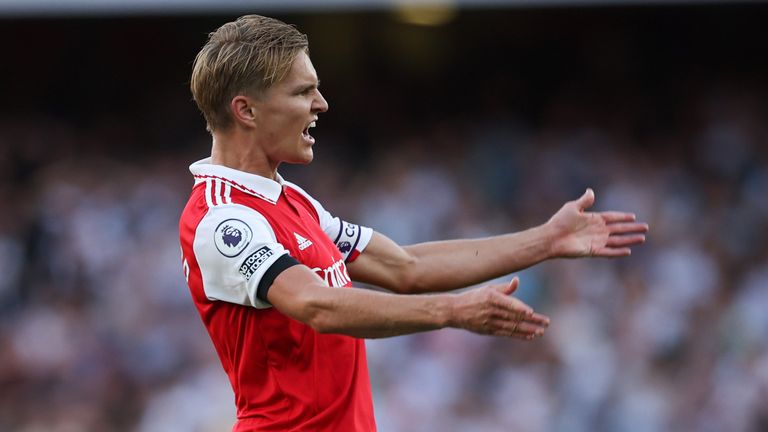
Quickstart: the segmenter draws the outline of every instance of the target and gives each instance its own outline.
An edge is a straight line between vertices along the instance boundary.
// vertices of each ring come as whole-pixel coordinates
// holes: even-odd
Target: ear
[[[230,102],[230,106],[235,122],[240,125],[246,127],[254,127],[257,122],[257,108],[254,99],[243,95],[235,95]]]

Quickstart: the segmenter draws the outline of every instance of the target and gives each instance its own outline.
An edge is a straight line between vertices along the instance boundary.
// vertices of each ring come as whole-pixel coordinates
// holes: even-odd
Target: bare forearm
[[[523,269],[550,258],[550,244],[545,226],[542,226],[516,233],[480,239],[454,240],[424,243],[403,247],[414,259],[410,266],[410,292],[430,292],[451,290],[479,283]]]
[[[304,266],[295,266],[284,271],[276,278],[267,294],[268,299],[273,306],[290,317],[305,323],[322,333],[336,333],[365,338],[374,338],[394,336],[449,327],[463,328],[475,332],[530,340],[542,334],[549,321],[547,317],[534,313],[530,307],[511,296],[519,282],[516,277],[510,284],[492,285],[456,294],[418,295],[406,295],[383,293],[353,288],[328,288],[317,276]]]
[[[335,288],[320,287],[308,291],[309,297],[304,299],[303,307],[296,311],[294,318],[306,322],[321,333],[336,333],[365,338],[381,338],[438,329],[447,326],[450,315],[451,299],[449,295],[433,295],[405,296],[354,288]]]
[[[440,241],[401,247],[382,234],[375,233],[364,253],[347,267],[354,280],[379,286],[397,292],[410,294],[451,290],[475,284],[523,269],[550,258],[561,257],[621,257],[631,254],[630,248],[643,242],[648,228],[648,224],[635,222],[634,214],[613,211],[593,213],[585,211],[594,203],[594,193],[589,189],[580,199],[566,203],[546,224],[521,232],[481,239]]]

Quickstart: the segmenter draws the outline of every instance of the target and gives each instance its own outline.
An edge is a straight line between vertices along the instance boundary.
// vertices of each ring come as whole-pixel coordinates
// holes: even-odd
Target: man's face
[[[288,74],[285,78],[268,89],[255,105],[257,112],[257,133],[269,160],[275,166],[282,162],[307,164],[313,160],[313,147],[315,140],[310,134],[310,127],[313,127],[319,113],[327,111],[328,105],[318,89],[319,81],[315,70],[307,54],[302,51],[297,56]]]

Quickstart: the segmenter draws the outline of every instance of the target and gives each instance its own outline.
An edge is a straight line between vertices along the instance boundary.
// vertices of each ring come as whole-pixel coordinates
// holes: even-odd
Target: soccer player
[[[372,431],[376,429],[363,338],[387,337],[449,327],[527,341],[542,336],[550,320],[511,295],[519,285],[517,277],[507,284],[494,284],[457,293],[439,293],[477,284],[555,257],[605,256],[614,257],[630,255],[630,247],[644,241],[647,227],[625,212],[587,212],[595,197],[590,189],[580,199],[565,204],[547,223],[525,231],[482,239],[433,242],[402,247],[371,229],[336,218],[300,187],[282,178],[276,170],[283,163],[309,164],[312,160],[315,140],[309,133],[328,105],[318,88],[318,77],[308,55],[308,38],[291,26],[274,19],[250,15],[226,24],[211,34],[194,62],[190,88],[213,139],[211,156],[189,166],[196,182],[179,222],[183,266],[191,294],[233,388],[238,412],[234,431]],[[352,287],[352,279],[387,289],[387,293]]]

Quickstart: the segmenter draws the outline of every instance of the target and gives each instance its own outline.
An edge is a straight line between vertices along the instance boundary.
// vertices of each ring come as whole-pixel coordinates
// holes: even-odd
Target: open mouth
[[[312,121],[302,132],[302,137],[307,140],[310,141],[314,142],[314,138],[310,135],[309,130],[310,129],[316,127],[316,121]]]

